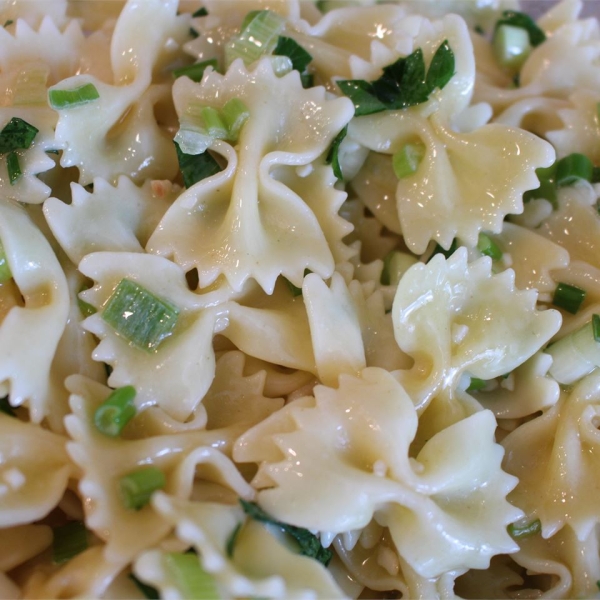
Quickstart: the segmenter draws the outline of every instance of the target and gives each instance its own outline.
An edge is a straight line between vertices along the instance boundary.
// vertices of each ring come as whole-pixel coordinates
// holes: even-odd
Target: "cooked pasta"
[[[597,597],[600,593],[598,480],[600,443],[600,24],[583,16],[581,0],[563,0],[533,20],[512,0],[409,1],[405,2],[278,0],[6,0],[0,3],[0,297],[0,598],[554,598]]]

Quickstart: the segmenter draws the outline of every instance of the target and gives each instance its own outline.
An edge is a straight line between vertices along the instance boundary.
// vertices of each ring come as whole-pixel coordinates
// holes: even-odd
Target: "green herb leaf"
[[[6,160],[9,179],[11,186],[15,184],[22,176],[22,172],[19,161],[19,158],[16,152],[10,152],[7,156]]]
[[[539,28],[533,19],[528,15],[518,11],[506,10],[503,14],[502,18],[498,20],[495,26],[495,29],[503,25],[508,25],[524,29],[528,32],[530,44],[534,47],[539,45],[546,40],[546,36],[543,30]]]
[[[13,117],[0,132],[0,154],[6,154],[21,149],[28,149],[32,143],[39,130],[19,117]]]
[[[87,531],[84,523],[80,521],[71,521],[62,526],[58,527],[53,530],[53,560],[55,564],[61,564],[71,559],[75,556],[86,550],[88,546]]]
[[[271,524],[281,528],[295,539],[299,546],[301,554],[317,560],[327,566],[331,560],[333,553],[328,549],[323,548],[317,536],[305,529],[283,523],[276,520],[271,517],[258,506],[258,504],[240,499],[240,502],[246,514],[253,519],[265,523]]]
[[[467,392],[479,391],[486,387],[486,386],[488,382],[485,380],[473,377],[471,377],[469,387],[468,385]]]
[[[205,7],[201,7],[193,13],[192,12],[192,17],[195,18],[201,17],[208,16],[208,11]]]
[[[186,76],[195,82],[199,82],[202,80],[205,70],[210,66],[216,70],[218,65],[217,59],[212,59],[208,60],[172,70],[172,74],[174,78],[178,78],[182,76]]]
[[[339,148],[341,143],[346,136],[348,131],[348,126],[346,125],[338,134],[334,139],[331,145],[326,158],[326,164],[331,164],[335,175],[339,180],[343,181],[343,174],[339,160]]]
[[[312,55],[309,53],[293,39],[285,36],[279,36],[277,44],[273,52],[274,55],[285,56],[289,57],[292,62],[293,68],[301,73],[305,71],[312,59]]]
[[[426,75],[423,51],[419,48],[406,57],[402,57],[392,64],[385,67],[380,78],[372,82],[361,80],[343,80],[337,82],[342,92],[352,100],[355,106],[355,116],[361,116],[387,110],[394,110],[407,108],[427,101],[431,92],[437,88],[442,89],[450,80],[454,74],[455,66],[455,57],[446,39],[436,51]]]
[[[48,95],[49,102],[52,108],[56,110],[69,109],[95,101],[99,98],[99,94],[96,88],[92,83],[88,83],[73,89],[55,89],[49,90]]]
[[[209,152],[205,152],[201,154],[197,155],[186,154],[182,152],[177,142],[174,141],[181,172],[183,177],[185,187],[189,188],[196,183],[223,170]]]

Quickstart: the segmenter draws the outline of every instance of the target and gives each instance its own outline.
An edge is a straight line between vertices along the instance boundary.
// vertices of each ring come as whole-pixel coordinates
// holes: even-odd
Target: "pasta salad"
[[[563,0],[534,20],[514,0],[455,0],[410,2],[274,0],[5,0],[0,3],[0,415],[0,598],[586,598],[600,595],[598,474],[600,470],[600,25],[584,15],[581,0]]]

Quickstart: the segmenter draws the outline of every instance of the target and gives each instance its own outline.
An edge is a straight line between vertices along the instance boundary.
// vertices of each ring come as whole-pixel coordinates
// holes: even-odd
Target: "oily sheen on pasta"
[[[324,599],[587,598],[600,596],[600,510],[598,506],[600,431],[600,26],[580,0],[562,0],[534,19],[514,0],[329,1],[297,0],[0,0],[0,401],[0,598]]]

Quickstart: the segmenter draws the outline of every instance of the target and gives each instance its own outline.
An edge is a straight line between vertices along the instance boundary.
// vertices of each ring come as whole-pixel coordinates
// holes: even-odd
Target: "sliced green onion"
[[[543,30],[539,28],[533,19],[527,14],[520,12],[511,10],[503,11],[503,16],[496,24],[496,29],[504,25],[508,25],[523,29],[527,32],[531,46],[536,47],[545,41],[546,36]]]
[[[205,71],[209,66],[216,70],[218,64],[216,59],[211,59],[209,60],[178,68],[173,70],[172,74],[174,78],[178,78],[182,76],[186,76],[196,82],[200,82],[202,79]]]
[[[225,61],[228,68],[236,58],[241,58],[246,65],[250,65],[264,55],[271,53],[276,46],[280,33],[284,30],[285,20],[278,14],[268,10],[262,10],[255,13],[242,28],[240,35],[230,41],[225,47]]]
[[[468,387],[466,391],[468,392],[479,391],[483,389],[487,386],[487,381],[479,378],[471,377],[469,386]]]
[[[124,386],[113,391],[108,397],[96,410],[94,414],[94,423],[98,431],[110,437],[116,437],[120,435],[123,429],[127,424],[136,414],[137,410],[133,401],[136,394],[135,388],[131,386]]]
[[[417,260],[413,255],[406,253],[400,252],[396,250],[392,250],[385,257],[383,261],[383,267],[379,282],[383,285],[398,285],[399,282],[403,274],[414,264],[416,264]]]
[[[292,294],[293,297],[297,297],[302,295],[302,288],[296,286],[290,281],[287,278],[283,277],[284,280],[289,289]],[[312,272],[308,269],[305,269],[303,277],[305,277]]]
[[[479,236],[478,241],[477,248],[483,255],[491,257],[494,260],[499,260],[502,258],[503,254],[498,245],[487,235],[482,232]]]
[[[326,158],[326,164],[331,164],[335,176],[341,181],[343,181],[343,174],[340,162],[339,161],[339,147],[347,134],[348,126],[346,125],[333,140]]]
[[[16,152],[13,151],[8,154],[6,158],[7,167],[10,185],[14,185],[22,176],[22,172],[19,161],[19,158]]]
[[[277,77],[281,77],[285,75],[293,70],[293,66],[292,62],[290,58],[286,56],[271,56],[269,57],[273,71],[273,72]]]
[[[412,175],[416,172],[425,155],[426,148],[424,144],[419,142],[404,145],[402,149],[393,154],[392,162],[394,171],[398,179],[402,179]]]
[[[427,261],[428,263],[436,254],[442,254],[447,260],[458,248],[458,242],[456,238],[454,238],[450,246],[447,250],[443,248],[440,244],[436,243],[434,250],[432,254]]]
[[[493,49],[495,58],[501,66],[507,67],[513,69],[519,69],[531,52],[531,46],[528,33],[525,29],[509,25],[501,25],[495,30],[493,41]]]
[[[132,572],[128,576],[130,580],[134,583],[141,593],[149,600],[160,600],[160,595],[157,589],[140,581]]]
[[[6,154],[21,149],[29,149],[33,141],[39,130],[19,117],[13,117],[0,132],[0,154]]]
[[[201,565],[197,555],[190,553],[168,553],[163,558],[164,566],[176,583],[182,597],[191,600],[214,600],[221,597],[215,580],[213,576],[205,571]]]
[[[586,291],[580,288],[564,283],[559,283],[555,291],[552,302],[556,306],[563,309],[572,314],[576,314],[579,310],[584,300],[586,293]]]
[[[125,508],[132,510],[138,510],[148,504],[153,493],[158,490],[163,489],[166,485],[166,479],[164,473],[156,467],[152,466],[148,466],[132,472],[120,478],[119,483],[119,488],[122,502]]]
[[[241,24],[240,28],[240,32],[243,32],[257,15],[262,11],[258,10],[252,10],[247,13],[244,18]]]
[[[0,283],[4,283],[12,279],[12,275],[4,249],[4,248],[0,240]]]
[[[102,315],[103,320],[113,327],[116,332],[137,347],[149,351],[156,351],[160,344],[173,334],[179,314],[179,309],[171,303],[156,296],[146,289],[133,281],[124,278],[117,286],[105,305]]]
[[[13,98],[13,105],[46,104],[47,90],[46,86],[49,74],[49,70],[45,63],[27,68],[19,72],[14,85]]]
[[[593,314],[592,319],[592,330],[594,339],[596,342],[600,342],[600,315],[596,314]]]
[[[572,185],[580,180],[591,181],[593,176],[593,165],[589,158],[582,154],[578,153],[573,153],[559,160],[556,164],[556,183],[558,187],[563,187]]]
[[[513,523],[513,524],[508,525],[507,530],[509,534],[512,538],[518,539],[531,536],[537,534],[541,532],[541,521],[537,519],[523,526],[519,526]]]
[[[289,57],[292,63],[293,69],[303,73],[306,69],[312,60],[312,55],[309,53],[293,39],[285,36],[280,36],[278,39],[277,44],[273,52],[274,55]]]
[[[180,169],[182,174],[185,187],[188,188],[202,180],[218,173],[222,170],[218,163],[208,151],[197,155],[184,153],[176,141],[175,144]]]
[[[214,139],[204,128],[193,125],[187,124],[183,124],[173,139],[176,145],[183,154],[195,156],[205,153],[214,141]]]
[[[13,24],[15,20],[9,19],[4,23],[3,27],[5,27],[5,28]]]
[[[549,372],[555,380],[564,385],[571,385],[590,373],[600,365],[600,316],[594,315],[591,321],[579,329],[567,335],[549,346],[545,351],[553,357],[553,362],[550,368]]]
[[[231,98],[223,107],[221,113],[228,130],[228,139],[234,142],[238,140],[241,129],[250,116],[250,112],[244,102],[238,98]]]
[[[71,521],[62,526],[58,527],[53,530],[53,560],[55,564],[61,564],[68,561],[88,548],[88,536],[86,528],[83,522],[79,521]]]
[[[226,126],[222,120],[218,110],[212,107],[204,107],[201,112],[202,117],[204,124],[209,136],[210,136],[214,139],[226,139],[228,135],[228,131]]]
[[[83,282],[78,291],[77,301],[79,309],[83,317],[86,318],[96,313],[96,309],[91,305],[80,298],[79,299],[79,294],[84,291],[88,290],[91,286],[87,283]]]
[[[0,412],[12,417],[16,417],[16,413],[14,411],[12,406],[10,405],[8,396],[4,396],[6,397],[0,398]]]
[[[88,83],[76,88],[70,89],[55,89],[49,90],[48,95],[49,103],[54,110],[68,109],[83,105],[94,101],[99,98],[99,94],[96,88],[92,83]]]
[[[192,12],[192,17],[195,18],[201,17],[208,16],[208,11],[205,7],[201,7],[193,13]]]

